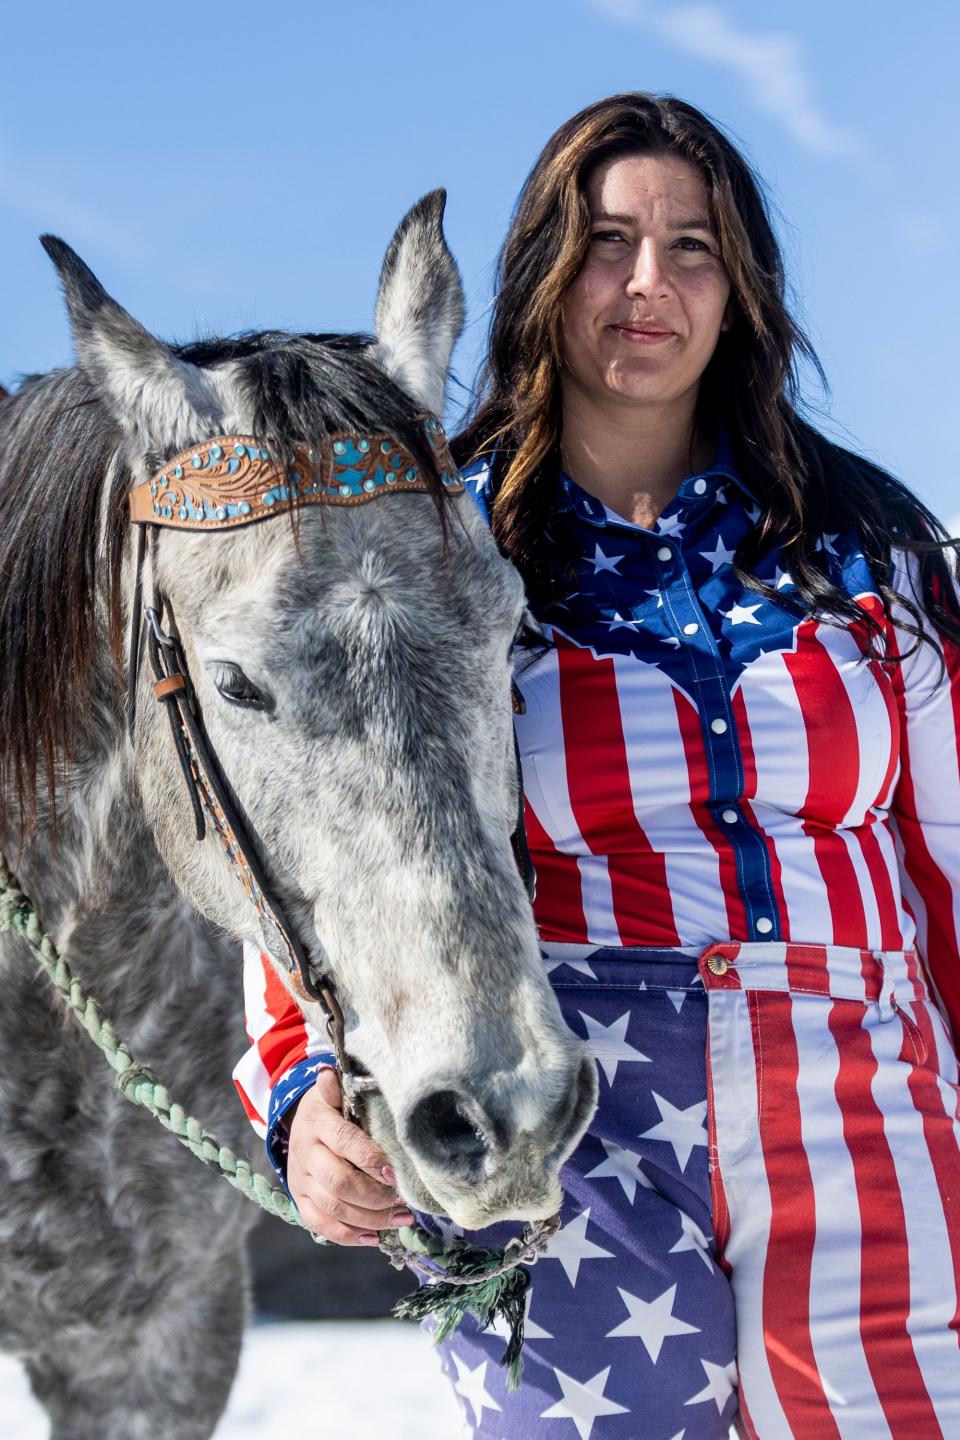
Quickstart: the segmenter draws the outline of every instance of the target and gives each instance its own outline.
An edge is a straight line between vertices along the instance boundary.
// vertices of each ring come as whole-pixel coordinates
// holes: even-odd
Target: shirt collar
[[[713,495],[725,479],[734,483],[752,507],[757,499],[735,467],[728,430],[724,425],[720,431],[714,458],[708,466],[684,479],[675,495],[668,504],[671,509],[679,504],[699,500]],[[588,524],[601,528],[611,523],[629,525],[629,521],[609,509],[598,499],[587,492],[565,473],[561,472],[559,478],[560,491],[556,508],[559,513],[572,511]]]

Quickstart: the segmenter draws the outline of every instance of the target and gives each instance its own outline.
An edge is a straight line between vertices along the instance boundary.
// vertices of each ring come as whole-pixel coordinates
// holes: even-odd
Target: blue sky
[[[582,105],[620,89],[675,92],[709,113],[743,146],[768,182],[800,312],[825,363],[833,391],[823,425],[903,476],[944,519],[960,515],[954,427],[960,297],[960,226],[954,137],[960,120],[955,73],[960,11],[952,0],[771,6],[748,0],[484,0],[484,4],[289,1],[259,6],[240,0],[144,7],[113,3],[27,5],[0,0],[3,65],[0,110],[0,382],[69,360],[69,337],[53,273],[35,238],[48,228],[73,243],[113,294],[154,331],[172,339],[266,325],[310,329],[369,328],[382,252],[400,215],[422,193],[440,184],[448,189],[447,233],[468,287],[468,327],[455,355],[456,373],[469,386],[483,345],[494,260],[521,182],[552,129]]]

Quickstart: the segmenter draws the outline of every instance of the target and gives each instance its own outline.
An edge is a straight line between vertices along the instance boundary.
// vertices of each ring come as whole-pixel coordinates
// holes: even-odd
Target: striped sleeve
[[[897,836],[897,848],[904,900],[917,924],[917,947],[955,1037],[960,1041],[960,647],[937,636],[944,653],[944,667],[930,645],[925,643],[900,664],[891,667],[900,720],[900,770],[891,810]],[[892,648],[901,656],[915,644],[914,638],[897,625],[895,615],[892,629]],[[910,584],[914,596],[919,594],[914,563],[894,579],[898,591]]]
[[[265,1140],[269,1161],[285,1185],[286,1134],[283,1122],[286,1112],[314,1084],[321,1069],[334,1067],[334,1058],[322,1033],[304,1017],[266,955],[253,945],[245,943],[243,961],[245,1023],[250,1044],[234,1068],[233,1079],[242,1105],[256,1133]]]

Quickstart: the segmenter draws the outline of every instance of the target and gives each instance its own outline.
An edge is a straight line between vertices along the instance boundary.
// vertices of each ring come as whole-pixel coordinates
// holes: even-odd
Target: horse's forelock
[[[406,394],[384,372],[373,357],[373,338],[362,334],[297,334],[262,330],[224,340],[202,341],[179,348],[178,356],[203,368],[231,362],[232,382],[239,387],[241,407],[251,414],[253,434],[282,451],[283,446],[298,442],[319,447],[327,437],[342,431],[387,433],[399,440],[414,455],[438,496],[444,492],[436,461],[417,422],[417,409]]]

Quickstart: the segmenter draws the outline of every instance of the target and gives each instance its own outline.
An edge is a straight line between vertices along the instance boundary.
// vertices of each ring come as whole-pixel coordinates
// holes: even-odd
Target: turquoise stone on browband
[[[284,460],[248,436],[223,436],[202,442],[174,457],[148,481],[133,488],[129,496],[131,522],[197,530],[220,530],[256,522],[297,505],[320,503],[356,506],[386,493],[432,490],[413,455],[396,440],[387,434],[341,433],[327,439],[319,452],[299,445]],[[463,486],[439,419],[428,414],[420,419],[421,428],[435,456],[445,493],[462,494]]]

